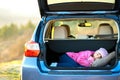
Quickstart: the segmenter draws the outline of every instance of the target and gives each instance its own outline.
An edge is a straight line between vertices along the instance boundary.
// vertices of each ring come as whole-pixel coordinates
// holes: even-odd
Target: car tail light
[[[30,42],[25,43],[25,56],[30,57],[37,57],[39,54],[40,53],[39,44],[33,41],[28,41]]]

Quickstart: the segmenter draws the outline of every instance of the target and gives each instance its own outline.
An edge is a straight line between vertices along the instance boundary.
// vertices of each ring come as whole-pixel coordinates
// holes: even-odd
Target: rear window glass
[[[45,36],[46,39],[117,39],[118,35],[117,37],[118,33],[117,26],[118,26],[116,22],[114,20],[110,19],[98,19],[100,18],[96,19],[88,18],[89,19],[85,18],[86,19],[82,18],[84,19],[72,19],[58,20],[52,21],[47,29]]]
[[[110,10],[114,9],[115,0],[53,0],[55,1],[51,0],[49,0],[47,1],[49,6],[48,7],[50,11],[67,11],[65,10],[69,11],[73,11],[76,10],[74,11],[87,10]]]
[[[48,0],[48,4],[53,4],[60,3],[73,2],[100,2],[111,3],[115,3],[115,0]]]

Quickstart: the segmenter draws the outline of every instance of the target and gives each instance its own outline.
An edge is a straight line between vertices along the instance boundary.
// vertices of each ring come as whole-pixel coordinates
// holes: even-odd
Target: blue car
[[[34,31],[31,40],[25,43],[25,49],[21,72],[21,80],[120,80],[120,33],[119,35],[120,29],[120,0],[38,0],[38,3],[40,11],[41,19],[39,24]],[[108,56],[95,61],[90,67],[78,66],[74,66],[70,59],[66,59],[70,65],[65,66],[67,63],[60,61],[62,55],[66,53],[67,52],[77,52],[85,50],[90,50],[94,51],[102,47],[104,48],[108,51],[109,55],[112,53],[112,56]],[[61,64],[61,66],[58,65]]]

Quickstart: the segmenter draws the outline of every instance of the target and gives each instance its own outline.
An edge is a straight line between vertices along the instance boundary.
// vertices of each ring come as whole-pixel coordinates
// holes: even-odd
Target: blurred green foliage
[[[20,25],[19,28],[17,24],[12,23],[9,25],[5,25],[0,28],[0,41],[2,39],[3,40],[11,38],[9,37],[17,36],[22,34],[26,31],[27,33],[27,30],[31,30],[29,29],[34,30],[35,26],[35,24],[34,24],[30,21],[28,21],[28,23],[24,25]]]
[[[22,60],[24,53],[24,46],[25,42],[27,42],[31,37],[33,32],[36,25],[30,21],[29,20],[26,24],[18,26],[17,24],[12,23],[8,25],[5,25],[0,28],[0,42],[1,40],[0,44],[1,48],[0,46],[0,80],[20,80],[20,72]]]
[[[27,23],[23,25],[19,25],[19,26],[16,24],[12,23],[8,25],[2,26],[0,29],[0,47],[1,45],[0,50],[0,62],[5,62],[9,61],[22,59],[24,54],[24,44],[28,41],[29,41],[31,37],[33,32],[36,25],[37,24],[30,22],[32,21],[28,21]]]

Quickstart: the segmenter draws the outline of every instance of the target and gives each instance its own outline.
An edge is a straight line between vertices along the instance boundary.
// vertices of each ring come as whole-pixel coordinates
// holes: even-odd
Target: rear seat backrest
[[[104,23],[105,24],[100,24],[99,28],[98,29],[98,34],[113,34],[113,30],[110,24]]]
[[[58,26],[54,27],[53,38],[51,39],[65,39],[70,35],[70,31],[69,26],[65,25],[61,25],[63,26]]]
[[[108,35],[106,34],[110,35],[113,35],[113,29],[111,25],[107,23],[104,23],[100,24],[100,25],[98,29],[98,35]],[[113,37],[111,36],[107,37],[106,38],[108,38]],[[102,37],[99,38],[105,38],[105,37],[100,36]]]

